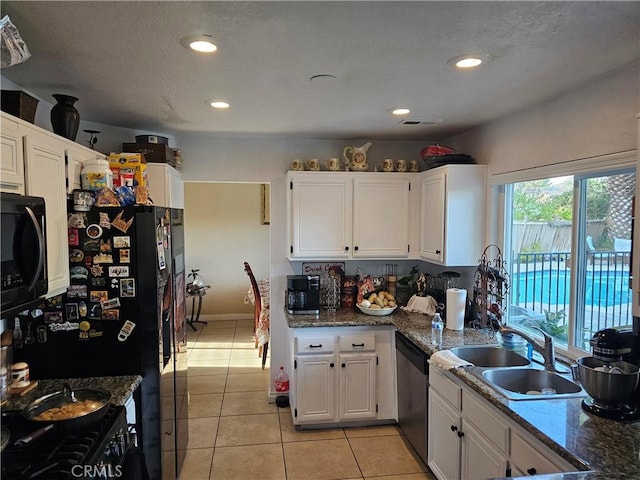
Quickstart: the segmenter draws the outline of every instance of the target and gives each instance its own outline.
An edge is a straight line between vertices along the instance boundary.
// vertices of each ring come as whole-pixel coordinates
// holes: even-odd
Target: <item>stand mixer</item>
[[[578,361],[582,370],[581,376],[586,374],[587,381],[597,378],[592,375],[599,375],[600,382],[605,377],[606,382],[588,386],[601,390],[589,392],[590,388],[585,387],[585,379],[581,378],[581,382],[591,396],[584,399],[582,405],[584,410],[599,416],[616,420],[635,420],[640,419],[640,387],[637,382],[632,384],[634,374],[640,366],[640,317],[633,317],[633,328],[609,328],[601,330],[595,333],[590,341],[594,357],[586,357]],[[602,397],[608,397],[609,401],[603,401]],[[618,398],[613,392],[620,392]],[[604,392],[605,388],[611,391]],[[593,399],[597,396],[600,400]]]

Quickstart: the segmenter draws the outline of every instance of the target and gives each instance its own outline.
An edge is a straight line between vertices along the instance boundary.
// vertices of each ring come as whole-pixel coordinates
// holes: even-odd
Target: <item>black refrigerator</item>
[[[58,309],[44,312],[45,341],[25,345],[20,357],[29,363],[32,378],[66,378],[139,374],[143,376],[142,384],[134,394],[138,442],[144,453],[148,471],[152,479],[177,478],[185,456],[188,441],[187,368],[183,210],[158,207],[134,206],[93,208],[88,211],[70,213],[68,217],[70,285]]]

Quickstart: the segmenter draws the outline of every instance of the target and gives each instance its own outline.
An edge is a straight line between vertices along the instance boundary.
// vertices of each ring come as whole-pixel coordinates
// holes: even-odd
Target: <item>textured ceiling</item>
[[[443,138],[555,96],[638,61],[640,54],[640,2],[239,2],[26,2],[2,1],[1,10],[15,23],[33,55],[27,62],[3,69],[1,75],[47,100],[52,93],[67,93],[81,99],[76,105],[83,120],[169,134],[204,132],[213,135],[283,135],[310,138],[369,138],[408,139]],[[201,33],[212,34],[219,51],[206,57],[187,50],[179,43],[182,36]],[[446,65],[447,59],[470,52],[488,53],[494,60],[474,71],[460,72]],[[413,109],[408,120],[442,119],[439,125],[402,125],[387,110],[400,105]],[[228,111],[215,111],[205,104],[206,99],[225,99],[232,105]],[[329,73],[338,77],[333,81],[310,82],[310,76]]]

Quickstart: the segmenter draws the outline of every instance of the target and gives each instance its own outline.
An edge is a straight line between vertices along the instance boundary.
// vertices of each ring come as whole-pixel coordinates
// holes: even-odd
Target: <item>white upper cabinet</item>
[[[447,165],[421,173],[421,227],[420,256],[427,261],[447,266],[472,266],[477,264],[484,248],[486,185],[486,165]]]
[[[184,189],[180,172],[171,166],[165,163],[147,163],[147,180],[149,183],[149,195],[153,201],[153,204],[161,207],[174,208],[184,208]]]
[[[14,120],[9,116],[3,113],[1,118],[0,131],[0,191],[11,193],[25,194],[23,153],[22,136],[19,131],[18,122]]]
[[[289,238],[288,252],[290,259],[406,258],[408,254],[409,184],[408,176],[400,174],[334,172],[329,173],[315,172],[291,173],[287,176],[289,193],[288,200]]]
[[[66,195],[65,144],[35,129],[29,130],[24,130],[24,137],[25,191],[27,195],[45,198],[47,255],[48,297],[63,293],[69,285],[67,214]]]

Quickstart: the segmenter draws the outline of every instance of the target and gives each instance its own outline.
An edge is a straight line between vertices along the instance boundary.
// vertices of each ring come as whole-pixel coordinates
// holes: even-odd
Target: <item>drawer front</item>
[[[339,337],[339,352],[352,352],[375,351],[375,334],[369,335],[347,335]]]
[[[462,408],[465,418],[475,426],[479,431],[483,433],[487,440],[494,444],[503,453],[508,454],[508,446],[509,430],[508,426],[503,423],[496,414],[484,405],[471,394],[465,390],[462,391]]]
[[[301,337],[295,336],[295,354],[330,353],[334,351],[334,336]]]
[[[548,458],[540,452],[532,445],[513,430],[511,436],[511,462],[521,471],[527,475],[544,474],[561,472],[563,470],[557,466]]]
[[[461,408],[461,387],[457,386],[453,381],[447,378],[439,368],[435,367],[431,367],[429,370],[429,380],[430,388],[433,388],[439,392],[440,396],[444,399],[455,409],[459,411]]]

